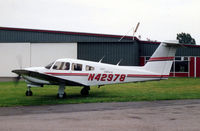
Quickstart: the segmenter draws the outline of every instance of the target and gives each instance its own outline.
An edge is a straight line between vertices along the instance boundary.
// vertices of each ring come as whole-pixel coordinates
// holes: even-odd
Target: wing
[[[27,76],[42,80],[47,81],[51,84],[53,85],[66,84],[64,85],[75,86],[84,86],[83,84],[69,80],[64,79],[54,76],[47,74],[45,74],[37,72],[27,70],[21,69],[19,70],[14,70],[11,72],[18,74],[18,75]]]

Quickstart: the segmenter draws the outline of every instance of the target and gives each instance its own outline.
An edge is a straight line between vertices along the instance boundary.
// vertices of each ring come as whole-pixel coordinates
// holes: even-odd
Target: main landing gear
[[[59,88],[57,96],[57,98],[64,99],[62,98],[66,98],[66,94],[64,90],[65,90],[65,85],[60,85]],[[82,96],[88,96],[89,94],[90,87],[88,86],[84,86],[84,88],[82,88],[81,92],[80,92]]]
[[[80,92],[82,96],[88,96],[89,94],[90,86],[84,86],[84,88],[82,88],[81,92]]]
[[[57,94],[57,98],[64,99],[62,98],[66,98],[65,87],[65,85],[59,85],[58,93]],[[82,92],[80,92],[82,96],[88,96],[89,94],[90,86],[84,86],[81,91]],[[27,96],[32,96],[33,94],[31,90],[31,86],[27,86],[27,90],[25,94]]]
[[[64,99],[62,98],[66,98],[66,94],[64,90],[65,90],[65,85],[59,85],[58,93],[57,94],[57,98]]]

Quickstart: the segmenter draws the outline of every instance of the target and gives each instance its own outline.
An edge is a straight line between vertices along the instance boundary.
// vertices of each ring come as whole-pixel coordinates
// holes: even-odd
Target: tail
[[[164,42],[159,45],[159,46],[153,54],[147,63],[145,64],[144,69],[151,72],[156,74],[161,75],[161,79],[163,76],[164,78],[169,76],[170,71],[175,55],[177,47],[181,46],[180,44],[176,43],[170,43]]]

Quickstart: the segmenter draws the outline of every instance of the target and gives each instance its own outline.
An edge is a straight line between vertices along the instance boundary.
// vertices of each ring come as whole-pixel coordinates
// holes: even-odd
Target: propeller
[[[21,55],[17,55],[16,57],[18,64],[18,65],[20,68],[21,70],[22,68],[22,56]],[[15,86],[17,86],[21,78],[21,75],[19,73],[17,77],[14,77],[14,82]]]
[[[17,86],[21,78],[21,75],[18,75],[18,76],[14,78],[14,82],[15,86]]]

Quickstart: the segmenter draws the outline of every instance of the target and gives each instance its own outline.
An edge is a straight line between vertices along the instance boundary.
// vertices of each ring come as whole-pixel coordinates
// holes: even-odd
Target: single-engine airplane
[[[96,86],[94,85],[100,86],[108,84],[123,83],[130,82],[147,81],[167,79],[168,78],[175,54],[177,47],[181,45],[177,43],[167,42],[162,42],[145,65],[146,66],[119,66],[119,63],[116,65],[107,64],[99,62],[94,62],[82,60],[72,59],[64,58],[66,59],[59,59],[53,62],[45,67],[32,67],[21,69],[14,70],[11,72],[18,74],[18,78],[23,77],[27,84],[26,96],[32,96],[31,87],[43,87],[43,85],[58,85],[59,87],[57,97],[60,98],[65,98],[66,96],[65,90],[65,86],[84,86],[80,93],[84,96],[89,95],[90,86]]]

